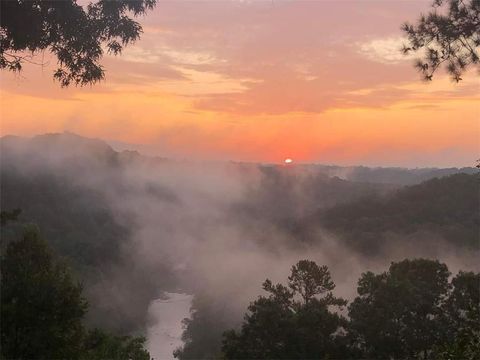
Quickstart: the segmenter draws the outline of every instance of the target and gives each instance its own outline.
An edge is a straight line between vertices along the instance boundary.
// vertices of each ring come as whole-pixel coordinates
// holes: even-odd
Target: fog
[[[122,314],[145,313],[148,317],[145,326],[152,355],[162,359],[180,344],[181,320],[188,315],[188,305],[192,296],[202,296],[227,314],[225,321],[234,327],[240,321],[249,303],[262,293],[261,284],[267,277],[275,282],[284,282],[293,264],[302,259],[309,259],[328,266],[336,284],[335,295],[351,299],[355,296],[357,279],[364,270],[385,271],[391,261],[417,257],[437,258],[447,263],[451,271],[476,268],[474,254],[454,248],[436,235],[427,232],[411,234],[408,244],[424,244],[415,246],[406,244],[401,234],[391,234],[391,239],[385,247],[371,255],[355,251],[344,244],[338,236],[317,224],[308,234],[308,239],[297,237],[292,225],[322,209],[369,195],[384,196],[398,188],[400,184],[377,184],[348,181],[351,170],[341,173],[344,180],[326,175],[308,167],[177,161],[144,157],[134,152],[117,153],[104,143],[68,135],[38,138],[34,141],[17,139],[2,139],[2,166],[4,171],[13,167],[25,177],[35,178],[42,174],[60,174],[65,183],[97,194],[117,223],[128,228],[128,241],[120,244],[124,263],[103,272],[103,276],[86,289],[93,302],[112,303],[123,310]]]

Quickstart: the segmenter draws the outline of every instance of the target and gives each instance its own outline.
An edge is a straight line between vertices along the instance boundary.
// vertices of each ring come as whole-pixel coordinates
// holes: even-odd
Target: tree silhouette
[[[466,272],[460,271],[458,275],[451,280],[453,288],[448,298],[444,303],[442,307],[443,319],[443,328],[447,329],[448,335],[448,340],[436,347],[435,352],[436,358],[441,360],[454,359],[459,359],[472,360],[480,358],[480,273]]]
[[[327,266],[318,266],[314,261],[306,260],[302,260],[292,267],[290,276],[288,277],[290,289],[300,294],[306,305],[315,295],[321,294],[333,290],[335,286],[330,276]]]
[[[341,308],[347,304],[344,299],[334,297],[331,291],[335,286],[331,279],[328,269],[324,266],[320,267],[313,261],[303,260],[293,266],[288,287],[281,284],[274,285],[268,278],[263,285],[263,289],[268,292],[269,296],[261,296],[249,306],[248,311],[239,332],[232,330],[225,332],[222,346],[223,358],[228,359],[320,359],[345,358],[348,354],[342,334],[342,330],[346,325],[346,320],[337,313],[331,311],[331,307]]]
[[[122,336],[113,335],[98,329],[87,330],[82,324],[89,305],[82,294],[82,286],[74,280],[69,269],[64,262],[60,260],[41,237],[36,227],[32,225],[26,227],[22,238],[16,241],[10,241],[2,253],[0,285],[1,295],[0,318],[1,322],[0,333],[1,344],[0,351],[0,359],[44,359],[99,360],[107,359],[116,360],[150,360],[150,355],[145,348],[146,339],[142,337]]]
[[[354,343],[364,352],[366,358],[403,359],[419,358],[428,359],[432,346],[445,343],[449,331],[444,325],[442,303],[449,293],[451,286],[448,280],[450,273],[446,265],[436,261],[424,259],[413,259],[391,264],[388,271],[377,275],[371,272],[363,273],[358,282],[358,296],[349,306],[350,325],[349,329],[350,335],[355,339]]]
[[[82,85],[93,84],[103,79],[105,75],[104,69],[99,63],[105,51],[116,55],[121,53],[123,47],[137,40],[142,32],[142,26],[130,16],[137,17],[155,6],[156,0],[100,0],[85,7],[77,4],[76,0],[13,0],[0,2],[0,68],[16,72],[21,71],[24,62],[31,62],[34,55],[41,51],[48,50],[58,58],[58,67],[53,75],[54,79],[58,80],[63,88],[71,84]]]
[[[63,263],[57,261],[44,240],[39,237],[38,231],[34,228],[28,228],[21,240],[9,244],[1,260],[1,355],[4,359],[57,359],[62,358],[77,359],[82,348],[83,329],[82,320],[87,310],[87,301],[81,296],[82,287],[72,279],[68,269]]]
[[[408,44],[404,45],[403,50],[405,54],[423,49],[426,53],[422,59],[417,60],[416,66],[426,80],[431,80],[435,72],[442,64],[446,64],[447,71],[456,82],[462,80],[461,75],[471,66],[479,66],[480,28],[480,0],[434,0],[432,11],[426,15],[422,15],[415,26],[406,22],[401,28],[408,38]]]
[[[4,226],[8,224],[7,223],[15,221],[17,221],[19,214],[20,216],[21,210],[22,209],[12,209],[14,210],[7,211],[2,210],[0,213],[0,226]]]

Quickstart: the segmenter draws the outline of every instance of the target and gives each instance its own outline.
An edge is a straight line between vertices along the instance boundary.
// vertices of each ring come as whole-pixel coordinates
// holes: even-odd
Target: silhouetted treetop
[[[289,282],[289,287],[295,292],[299,293],[306,304],[316,295],[319,295],[334,289],[335,285],[331,279],[329,271],[326,266],[318,266],[314,261],[306,260],[302,260],[292,267],[291,274],[288,278]]]
[[[21,70],[24,62],[31,62],[32,56],[41,51],[48,50],[58,58],[58,67],[54,73],[54,78],[59,81],[62,87],[72,84],[81,85],[93,84],[104,78],[104,69],[99,63],[105,51],[116,55],[122,52],[123,47],[137,40],[142,32],[142,26],[132,18],[143,14],[155,6],[156,0],[99,0],[84,7],[78,4],[76,0],[67,0],[63,1],[53,0],[13,0],[9,1],[1,1],[0,34],[0,68],[17,72]]]
[[[10,242],[1,258],[1,266],[2,272],[0,281],[1,295],[0,317],[1,321],[1,359],[77,359],[82,346],[82,339],[83,333],[82,320],[87,310],[87,301],[83,298],[81,285],[73,279],[67,266],[55,256],[41,236],[35,226],[26,227],[23,237],[19,241]]]
[[[263,284],[263,288],[269,295],[260,297],[250,304],[240,329],[225,332],[223,337],[221,358],[228,359],[329,359],[348,358],[348,351],[341,335],[347,323],[346,319],[329,308],[336,307],[339,311],[347,303],[345,299],[334,297],[331,291],[335,287],[327,267],[317,265],[314,261],[302,260],[292,267],[291,274],[288,278],[288,286],[280,284],[273,284],[268,278]],[[185,353],[180,350],[175,355],[181,359],[186,359]],[[300,301],[295,300],[300,297]]]
[[[433,0],[433,10],[426,15],[422,15],[416,24],[405,23],[402,27],[408,38],[408,44],[404,45],[403,52],[407,54],[413,51],[425,50],[424,58],[417,60],[416,66],[426,80],[431,80],[435,71],[444,63],[448,72],[455,81],[460,81],[463,73],[472,65],[479,66],[480,26],[480,0]]]
[[[0,213],[0,226],[3,226],[10,222],[16,221],[21,212],[21,209],[14,209],[10,211],[4,210],[6,211],[2,210]]]

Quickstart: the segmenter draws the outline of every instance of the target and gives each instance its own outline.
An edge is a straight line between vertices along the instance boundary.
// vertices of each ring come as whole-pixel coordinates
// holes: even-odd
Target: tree
[[[333,296],[331,292],[334,286],[327,268],[319,266],[311,261],[303,260],[293,266],[288,287],[281,284],[274,285],[268,278],[263,285],[263,289],[269,293],[267,297],[261,296],[249,306],[247,314],[239,332],[233,330],[227,331],[224,335],[222,350],[226,359],[292,359],[296,358],[313,359],[320,359],[344,357],[346,353],[346,349],[342,341],[341,330],[345,325],[345,319],[336,313],[330,311],[328,307],[335,306],[340,308],[346,304],[345,300]]]
[[[472,360],[480,358],[480,273],[466,272],[460,272],[452,281],[453,289],[443,307],[443,312],[445,319],[444,328],[448,329],[449,339],[435,348],[435,357],[442,360],[453,359],[461,359]]]
[[[10,211],[1,211],[0,214],[0,226],[4,226],[8,224],[10,222],[17,221],[18,217],[21,213],[21,209],[14,209]]]
[[[448,280],[450,273],[446,265],[437,261],[422,259],[415,259],[392,263],[388,271],[377,275],[371,272],[363,273],[358,283],[358,296],[349,306],[350,325],[349,330],[355,347],[361,350],[367,358],[388,358],[392,359],[417,358],[427,359],[432,353],[432,348],[436,345],[442,344],[447,338],[448,332],[442,321],[442,305],[447,297],[451,286]]]
[[[1,261],[1,307],[0,311],[1,329],[1,346],[0,359],[65,359],[98,360],[102,359],[121,360],[150,360],[150,355],[144,347],[145,341],[144,337],[117,336],[106,333],[98,329],[87,331],[83,325],[84,316],[87,311],[88,304],[82,295],[82,287],[72,279],[68,267],[56,258],[45,241],[41,239],[38,231],[34,226],[26,229],[22,240],[9,242]]]
[[[120,54],[124,46],[137,40],[142,32],[142,26],[128,15],[136,17],[155,7],[156,0],[100,0],[85,7],[77,4],[76,0],[12,0],[0,2],[0,68],[15,71],[20,71],[24,62],[31,62],[32,57],[39,52],[47,49],[57,57],[59,65],[53,75],[54,79],[58,80],[63,88],[71,84],[80,85],[93,84],[103,79],[105,75],[104,69],[99,63],[104,53],[104,47],[107,52],[115,55]]]
[[[307,260],[302,260],[292,267],[291,274],[288,278],[289,282],[289,286],[292,291],[299,293],[302,297],[304,302],[307,303],[316,295],[325,293],[325,292],[333,290],[335,286],[330,276],[327,266],[318,266],[315,262]]]
[[[55,259],[36,229],[30,227],[20,241],[10,242],[1,261],[1,353],[4,358],[11,359],[58,359],[62,358],[77,359],[82,348],[83,329],[82,319],[87,310],[87,302],[81,295],[82,287],[73,281],[66,266]]]
[[[150,355],[144,347],[146,339],[143,337],[115,336],[104,332],[98,329],[95,329],[88,332],[84,342],[84,347],[81,358],[83,360],[103,360],[107,359],[112,360],[150,360]]]
[[[479,66],[480,26],[480,0],[433,0],[433,10],[427,15],[422,15],[416,25],[405,23],[401,28],[408,38],[408,44],[402,48],[405,54],[423,49],[425,53],[423,59],[419,59],[416,64],[417,69],[421,72],[426,80],[432,80],[433,75],[440,66],[445,63],[447,71],[456,82],[460,81],[463,73],[472,65]]]
[[[215,359],[219,357],[221,352],[220,348],[222,335],[226,328],[230,328],[230,320],[231,314],[229,310],[216,295],[209,292],[205,293],[195,294],[192,301],[190,312],[190,318],[183,319],[182,324],[184,329],[181,338],[183,342],[182,346],[176,349],[173,354],[176,359],[185,360]]]

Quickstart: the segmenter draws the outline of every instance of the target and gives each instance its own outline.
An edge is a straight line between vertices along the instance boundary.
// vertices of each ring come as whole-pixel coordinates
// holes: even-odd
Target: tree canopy
[[[436,70],[444,64],[452,79],[458,82],[462,79],[462,74],[471,66],[479,67],[480,27],[480,0],[433,0],[433,10],[426,15],[422,15],[416,24],[405,23],[402,27],[403,32],[408,36],[408,42],[403,49],[404,53],[415,52],[419,50],[424,50],[424,56],[416,62],[416,66],[426,80],[431,80]]]
[[[444,328],[441,323],[442,301],[448,294],[450,287],[448,279],[450,274],[446,265],[435,261],[423,259],[416,260],[405,260],[391,265],[389,271],[376,275],[371,272],[364,273],[358,283],[358,296],[349,307],[350,323],[350,328],[356,343],[368,357],[401,359],[406,358],[426,358],[433,344],[442,344],[445,340]]]
[[[392,263],[388,271],[380,274],[364,273],[358,283],[358,295],[349,307],[349,329],[350,345],[368,358],[413,359],[477,359],[480,355],[480,323],[479,318],[480,274],[471,272],[461,272],[449,282],[450,273],[446,265],[434,260],[420,259],[408,260]]]
[[[121,53],[123,47],[137,40],[142,32],[142,26],[133,19],[151,9],[155,6],[156,0],[99,0],[84,7],[78,4],[76,0],[13,0],[0,2],[0,68],[19,72],[25,62],[32,62],[32,57],[39,52],[47,50],[54,54],[58,60],[58,67],[52,76],[64,87],[71,84],[80,85],[93,84],[105,78],[105,72],[100,62],[105,51],[116,55]]]
[[[4,357],[10,359],[19,359],[48,358],[52,359],[67,358],[75,358],[81,349],[83,332],[82,319],[87,310],[87,302],[81,295],[82,287],[73,281],[65,265],[55,260],[51,252],[36,230],[32,228],[25,232],[24,237],[20,240],[9,244],[1,261],[1,352]]]
[[[330,311],[330,306],[341,308],[347,303],[343,299],[334,297],[331,291],[335,287],[327,267],[320,267],[314,261],[302,260],[292,267],[292,273],[289,279],[288,287],[281,284],[274,285],[268,278],[263,284],[263,288],[269,295],[260,297],[250,305],[243,324],[239,332],[232,330],[225,333],[222,349],[225,359],[291,359],[300,358],[307,359],[336,358],[345,353],[342,349],[344,344],[336,336],[345,324],[345,319],[337,313]]]
[[[112,335],[98,329],[88,330],[84,327],[83,320],[88,308],[87,302],[83,296],[81,285],[73,279],[69,269],[49,248],[47,244],[40,236],[36,227],[30,226],[19,241],[10,241],[1,257],[1,306],[0,310],[1,330],[1,359],[76,359],[149,360],[150,356],[144,347],[145,337],[120,336]]]
[[[365,272],[358,281],[358,295],[348,307],[348,319],[341,316],[338,311],[346,304],[345,300],[333,297],[332,291],[334,286],[327,268],[312,261],[303,260],[293,267],[288,286],[265,281],[263,287],[269,295],[260,297],[250,305],[239,331],[231,330],[224,333],[222,358],[231,359],[360,359],[478,359],[480,355],[480,323],[479,318],[480,274],[471,272],[460,272],[449,282],[450,273],[446,265],[436,260],[420,259],[407,259],[390,265],[388,271],[377,274]],[[333,306],[338,310],[331,312]]]

